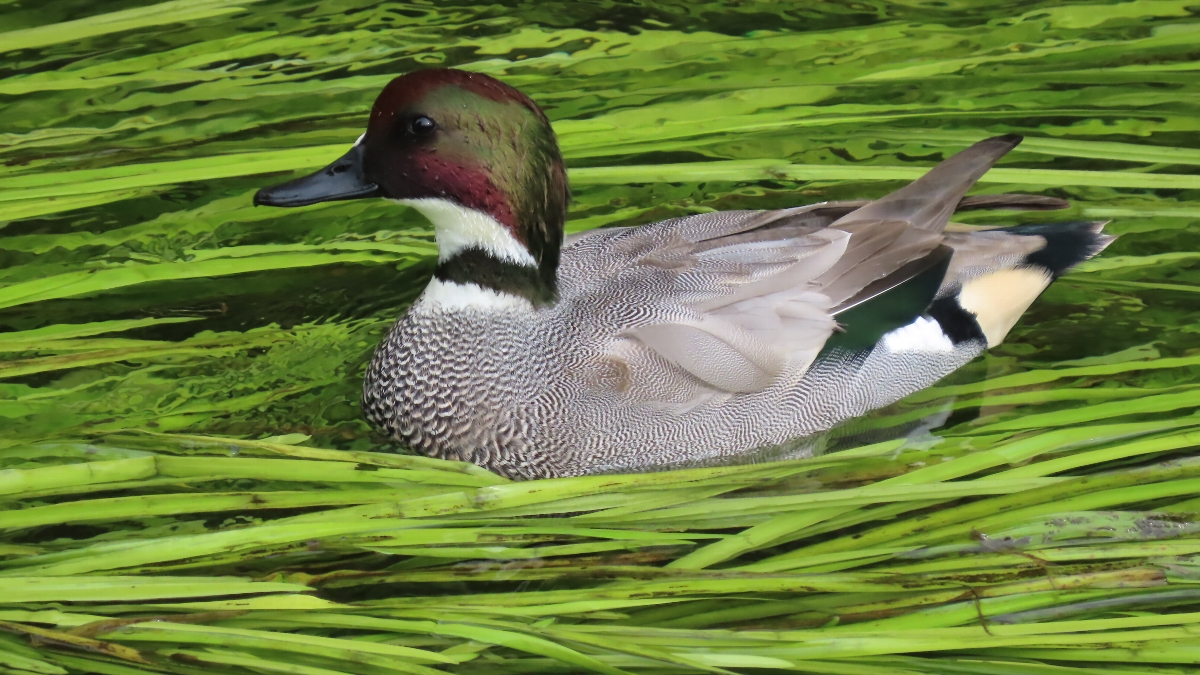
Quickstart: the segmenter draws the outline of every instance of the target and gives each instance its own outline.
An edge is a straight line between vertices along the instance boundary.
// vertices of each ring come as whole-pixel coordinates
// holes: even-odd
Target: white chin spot
[[[471,310],[494,311],[527,311],[533,308],[532,303],[525,298],[485,288],[473,283],[462,284],[450,281],[443,281],[434,277],[411,310],[418,313],[467,311]]]
[[[536,267],[537,263],[526,247],[514,238],[507,228],[486,213],[464,207],[445,199],[429,198],[394,200],[398,203],[418,210],[433,224],[439,252],[439,260],[447,260],[464,249],[473,248],[481,249],[500,260]]]
[[[925,317],[918,317],[914,322],[894,330],[884,335],[882,339],[883,346],[891,353],[922,352],[952,352],[954,348],[953,342],[944,333],[939,323],[935,320]]]

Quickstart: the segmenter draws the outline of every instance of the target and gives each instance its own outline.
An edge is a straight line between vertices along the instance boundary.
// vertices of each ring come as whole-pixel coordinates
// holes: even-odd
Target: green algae
[[[1198,13],[1192,2],[942,3],[503,3],[257,0],[150,3],[4,0],[0,9],[0,471],[0,670],[21,673],[548,673],[583,672],[1041,673],[1182,672],[1200,662],[1196,470],[1200,219]],[[253,208],[254,190],[331,161],[360,133],[374,95],[393,75],[431,64],[488,72],[527,91],[553,119],[575,186],[568,230],[635,224],[714,209],[767,208],[882,195],[963,146],[992,134],[1019,132],[1028,138],[976,190],[1044,193],[1072,201],[1071,211],[1044,214],[962,213],[970,225],[1112,218],[1113,247],[1051,287],[1003,344],[938,385],[814,441],[815,459],[514,485],[474,467],[411,456],[368,430],[357,407],[361,372],[381,334],[421,289],[436,259],[430,228],[417,214],[380,202],[348,202],[288,211]]]

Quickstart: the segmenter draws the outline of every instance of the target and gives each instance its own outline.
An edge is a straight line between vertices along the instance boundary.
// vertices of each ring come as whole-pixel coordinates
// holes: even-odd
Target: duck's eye
[[[430,118],[426,116],[419,116],[410,121],[410,129],[413,134],[420,136],[428,135],[434,131],[436,127],[435,122]]]

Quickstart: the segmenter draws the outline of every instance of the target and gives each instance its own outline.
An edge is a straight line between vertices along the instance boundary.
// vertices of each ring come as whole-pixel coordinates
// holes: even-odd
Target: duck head
[[[536,305],[551,303],[557,298],[555,281],[569,192],[562,160],[549,120],[533,101],[519,91],[489,76],[450,69],[416,71],[393,79],[375,100],[366,130],[349,152],[327,167],[308,176],[257,191],[254,204],[293,207],[337,200],[383,197],[420,210],[433,224],[440,255],[435,277],[444,284],[475,285],[488,292],[523,297]]]

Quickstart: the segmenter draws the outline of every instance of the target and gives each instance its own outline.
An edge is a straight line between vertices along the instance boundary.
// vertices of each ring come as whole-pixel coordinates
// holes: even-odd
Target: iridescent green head
[[[323,201],[381,196],[418,208],[433,221],[439,244],[439,278],[521,295],[537,304],[554,301],[557,264],[569,194],[565,171],[552,128],[545,115],[529,97],[489,76],[450,69],[434,69],[411,73],[392,80],[379,95],[371,111],[367,130],[348,154],[316,174],[258,192],[255,203],[282,206],[299,206]]]

